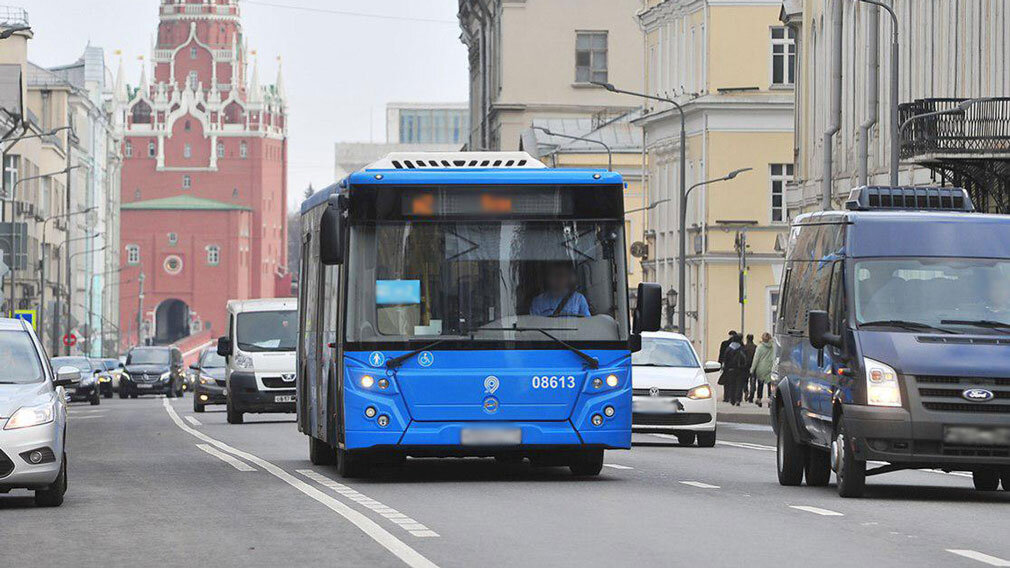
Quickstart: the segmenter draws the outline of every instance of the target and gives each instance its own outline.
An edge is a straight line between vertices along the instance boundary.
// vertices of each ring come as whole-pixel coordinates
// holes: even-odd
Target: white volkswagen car
[[[683,446],[697,442],[700,447],[713,447],[716,442],[716,405],[715,390],[708,381],[707,374],[720,371],[720,363],[708,362],[701,366],[698,356],[691,343],[681,334],[666,332],[645,332],[642,337],[642,349],[632,355],[633,415],[633,429],[637,431],[673,433]]]

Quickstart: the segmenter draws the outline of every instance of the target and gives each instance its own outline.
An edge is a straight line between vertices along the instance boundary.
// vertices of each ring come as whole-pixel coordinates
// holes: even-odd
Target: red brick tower
[[[161,0],[158,35],[152,52],[153,78],[149,82],[145,63],[137,90],[126,89],[120,69],[116,95],[123,101],[125,138],[122,178],[122,239],[124,266],[120,281],[121,306],[120,323],[124,347],[137,342],[139,321],[143,339],[165,344],[191,334],[221,334],[226,330],[225,304],[228,299],[290,295],[285,243],[287,154],[285,100],[280,70],[274,86],[260,86],[255,58],[251,61],[241,27],[239,0]]]

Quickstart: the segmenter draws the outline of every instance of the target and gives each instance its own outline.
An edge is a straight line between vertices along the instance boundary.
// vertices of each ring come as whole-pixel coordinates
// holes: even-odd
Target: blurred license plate
[[[994,446],[1010,446],[1010,428],[986,428],[962,426],[947,426],[944,432],[944,442],[952,444],[967,445]]]
[[[461,432],[461,445],[479,445],[483,446],[508,445],[517,445],[521,444],[521,429],[463,429]]]
[[[676,413],[679,407],[677,399],[673,398],[647,397],[635,397],[633,400],[633,412],[642,413]]]
[[[275,403],[291,403],[295,402],[295,395],[278,395],[274,397]]]
[[[154,386],[151,384],[138,384],[135,386],[139,389],[150,389]]]

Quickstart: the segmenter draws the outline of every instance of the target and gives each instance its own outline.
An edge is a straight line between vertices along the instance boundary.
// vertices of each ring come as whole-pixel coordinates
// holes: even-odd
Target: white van
[[[298,329],[297,303],[295,298],[276,299],[234,300],[228,302],[227,309],[229,316],[228,334],[218,339],[218,353],[227,359],[226,371],[227,421],[232,424],[242,424],[245,413],[295,413],[295,389],[296,349]]]

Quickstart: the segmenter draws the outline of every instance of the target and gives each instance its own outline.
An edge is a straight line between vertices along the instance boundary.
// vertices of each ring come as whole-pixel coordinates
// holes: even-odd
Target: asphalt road
[[[189,399],[103,400],[100,407],[73,405],[70,420],[70,488],[63,508],[36,509],[27,491],[0,495],[0,566],[394,566],[429,567],[568,566],[930,566],[959,567],[1010,566],[1010,492],[978,493],[968,477],[921,470],[870,478],[866,499],[842,500],[828,488],[783,488],[776,483],[774,439],[769,426],[723,423],[716,448],[678,447],[674,439],[636,433],[634,450],[609,453],[603,475],[594,479],[573,479],[565,468],[535,470],[526,465],[503,466],[491,460],[409,460],[404,468],[381,470],[373,479],[344,481],[330,468],[309,465],[306,442],[289,415],[249,415],[245,425],[227,425],[223,411],[194,414]]]

